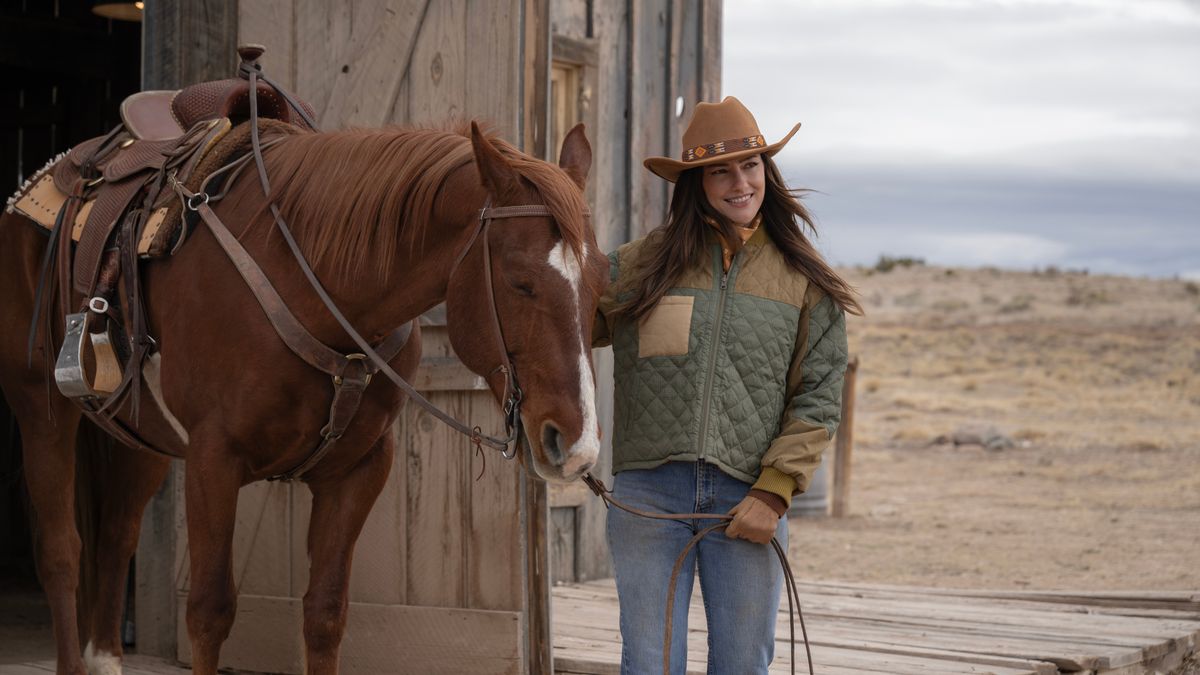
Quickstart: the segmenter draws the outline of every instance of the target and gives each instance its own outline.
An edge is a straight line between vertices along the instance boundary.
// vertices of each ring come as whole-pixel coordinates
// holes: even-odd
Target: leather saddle
[[[145,329],[139,286],[139,260],[177,253],[188,232],[182,216],[180,185],[196,185],[216,167],[210,155],[236,124],[249,119],[251,98],[250,71],[261,72],[257,62],[264,50],[258,45],[239,46],[239,77],[193,85],[177,91],[149,91],[132,95],[121,104],[122,124],[107,134],[80,144],[33,176],[10,202],[10,207],[50,230],[51,241],[38,290],[58,285],[60,298],[45,302],[45,310],[66,312],[67,337],[56,362],[55,377],[62,393],[78,401],[103,402],[110,396],[128,389],[130,371],[140,372],[141,361],[154,346]],[[305,120],[313,117],[311,107],[258,79],[254,92],[260,130],[273,124],[293,132],[313,127]],[[83,294],[84,307],[69,306],[72,291]],[[31,328],[31,346],[37,321]]]
[[[181,90],[161,90],[136,93],[125,99],[119,109],[124,126],[134,138],[149,141],[162,141],[178,138],[199,122],[222,118],[236,120],[249,118],[250,86],[248,80],[236,78],[197,84]],[[292,110],[286,99],[265,82],[256,85],[258,117],[274,119],[299,126],[307,126],[302,117]],[[311,118],[314,112],[302,103]]]

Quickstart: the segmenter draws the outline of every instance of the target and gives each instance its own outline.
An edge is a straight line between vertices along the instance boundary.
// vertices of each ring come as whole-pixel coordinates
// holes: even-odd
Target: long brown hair
[[[703,167],[683,171],[678,180],[672,196],[668,217],[646,259],[635,272],[633,295],[615,309],[613,313],[637,321],[649,313],[683,273],[704,256],[707,222],[715,222],[724,240],[733,244],[735,252],[741,247],[741,238],[735,233],[734,224],[709,204],[703,189]],[[844,311],[861,316],[863,312],[855,291],[821,256],[804,233],[805,228],[815,236],[816,230],[811,217],[800,198],[808,191],[788,189],[774,161],[762,154],[765,179],[765,191],[761,211],[763,227],[790,267],[826,293]]]

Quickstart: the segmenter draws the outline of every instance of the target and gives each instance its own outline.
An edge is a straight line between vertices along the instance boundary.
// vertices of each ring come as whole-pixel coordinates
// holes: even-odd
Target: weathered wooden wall
[[[581,53],[595,54],[595,79],[585,79],[581,117],[588,125],[594,152],[593,166],[589,179],[589,194],[598,241],[607,252],[654,229],[665,218],[671,186],[645,169],[641,162],[649,155],[679,156],[681,136],[697,101],[717,101],[720,91],[721,0],[557,0],[552,4],[550,20],[554,47],[551,58],[577,62]],[[610,576],[611,566],[604,535],[604,507],[581,486],[552,490],[551,560],[556,581],[586,580]],[[594,351],[598,386],[597,401],[604,431],[603,478],[610,483],[612,402],[611,349]]]

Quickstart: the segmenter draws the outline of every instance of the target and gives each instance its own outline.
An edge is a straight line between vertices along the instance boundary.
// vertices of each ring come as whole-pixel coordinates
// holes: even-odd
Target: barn
[[[553,160],[569,127],[584,121],[595,154],[587,193],[599,242],[607,251],[650,230],[665,214],[669,188],[640,167],[648,154],[677,155],[680,134],[696,101],[717,98],[720,88],[721,0],[258,0],[163,0],[146,3],[138,24],[96,18],[89,3],[64,0],[50,7],[34,2],[5,18],[0,60],[8,78],[22,83],[3,132],[21,137],[21,144],[3,143],[7,181],[20,180],[52,155],[111,127],[122,95],[140,89],[168,89],[232,75],[239,43],[263,44],[265,73],[313,105],[322,128],[438,123],[450,119],[481,119],[530,154]],[[552,584],[609,576],[602,505],[581,484],[547,487],[496,455],[477,456],[466,439],[411,406],[393,430],[399,441],[392,475],[359,540],[352,579],[350,619],[341,656],[344,672],[551,673]],[[223,666],[240,670],[292,673],[302,672],[301,599],[307,580],[305,538],[310,495],[304,486],[262,482],[242,489],[235,538],[235,573],[240,590],[238,618],[222,653]],[[129,634],[139,652],[190,662],[183,612],[188,586],[181,461],[177,463],[146,514],[133,575]],[[437,405],[488,430],[501,428],[500,414],[480,378],[463,368],[448,345],[444,314],[436,308],[421,319],[426,342],[417,387]],[[602,425],[611,428],[610,355],[597,351]],[[0,508],[0,531],[27,542],[18,498]],[[76,57],[31,58],[38,44],[75,45]],[[15,439],[4,446],[0,476],[20,471]],[[28,545],[5,543],[7,560],[28,556]],[[86,120],[78,111],[82,101],[103,101]]]

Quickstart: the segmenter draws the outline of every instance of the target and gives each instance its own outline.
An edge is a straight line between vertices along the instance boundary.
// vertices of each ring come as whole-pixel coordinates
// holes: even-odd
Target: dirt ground
[[[900,265],[884,272],[870,267],[843,271],[861,293],[868,315],[848,320],[851,353],[859,358],[849,517],[792,520],[790,553],[798,575],[814,579],[976,588],[1178,590],[1200,590],[1200,286],[1196,282],[1100,276],[1052,269],[1029,273]]]

